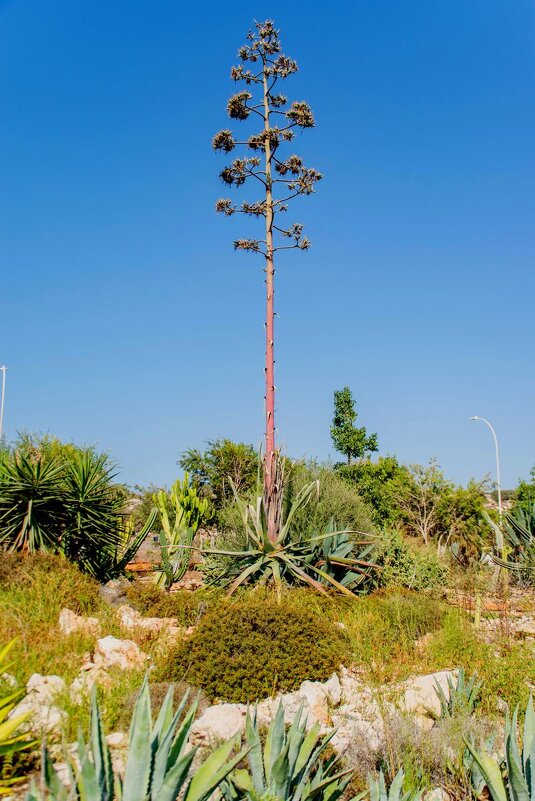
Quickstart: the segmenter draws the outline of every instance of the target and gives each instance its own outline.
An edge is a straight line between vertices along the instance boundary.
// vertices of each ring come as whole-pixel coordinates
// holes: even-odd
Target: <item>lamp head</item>
[[[482,419],[478,416],[472,416],[474,417],[470,417],[469,420],[474,420],[476,421]]]

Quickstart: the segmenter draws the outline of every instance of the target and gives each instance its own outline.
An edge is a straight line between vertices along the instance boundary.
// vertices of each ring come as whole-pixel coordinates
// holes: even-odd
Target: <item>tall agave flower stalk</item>
[[[221,130],[213,138],[213,150],[229,153],[239,146],[245,148],[245,153],[221,171],[220,177],[227,186],[241,186],[251,179],[260,186],[261,198],[236,205],[231,198],[220,198],[215,209],[228,217],[238,213],[265,219],[265,239],[236,239],[234,249],[260,254],[264,261],[266,293],[265,352],[265,427],[264,496],[270,541],[276,542],[281,522],[277,506],[282,489],[278,482],[275,416],[274,297],[275,253],[281,250],[296,249],[307,250],[310,244],[300,223],[279,223],[279,217],[287,211],[289,201],[301,195],[310,195],[322,176],[316,170],[305,166],[301,157],[295,154],[284,157],[280,151],[281,146],[291,143],[296,130],[314,127],[314,118],[308,103],[295,101],[288,107],[288,98],[278,91],[278,83],[298,71],[296,61],[282,54],[279,33],[272,21],[255,24],[255,30],[249,32],[246,43],[239,51],[240,65],[231,68],[231,78],[236,82],[244,82],[246,88],[231,97],[226,105],[230,119],[243,121],[254,119],[259,125],[242,141],[237,141],[230,130]]]

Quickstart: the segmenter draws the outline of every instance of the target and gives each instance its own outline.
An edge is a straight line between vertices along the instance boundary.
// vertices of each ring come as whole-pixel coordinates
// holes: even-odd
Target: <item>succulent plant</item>
[[[154,725],[152,721],[149,687],[145,678],[133,715],[129,734],[128,755],[123,779],[114,770],[102,723],[95,691],[92,697],[90,735],[88,744],[79,736],[77,750],[78,764],[69,764],[70,790],[61,782],[46,747],[43,752],[42,790],[34,782],[27,796],[27,801],[148,801],[175,801],[179,796],[184,801],[206,801],[218,786],[243,758],[246,752],[242,751],[230,758],[239,743],[239,738],[230,739],[214,751],[192,772],[192,763],[196,753],[196,748],[188,748],[188,740],[196,709],[195,702],[189,709],[180,723],[187,701],[185,696],[175,713],[173,709],[173,688],[169,688]]]
[[[260,798],[287,801],[334,801],[341,797],[349,784],[352,771],[341,768],[340,757],[326,752],[335,731],[320,737],[317,723],[307,733],[305,720],[302,715],[302,705],[298,710],[290,727],[286,731],[283,707],[281,703],[262,743],[256,710],[247,714],[245,740],[248,751],[248,768],[234,771],[222,784],[221,789],[225,801],[253,801]]]
[[[36,742],[29,739],[27,734],[18,732],[21,726],[27,719],[31,712],[15,716],[11,715],[24,694],[21,690],[0,696],[0,795],[11,795],[13,786],[24,779],[23,777],[11,776],[9,770],[3,771],[7,760],[11,760],[13,756],[34,746]],[[10,669],[7,660],[8,653],[15,644],[15,639],[0,649],[0,674],[4,674]]]
[[[518,715],[519,709],[517,705],[511,720],[508,715],[505,725],[505,759],[501,762],[486,752],[477,750],[471,742],[466,741],[466,745],[478,767],[478,771],[487,786],[489,794],[494,801],[535,801],[535,715],[531,696],[526,709],[522,735],[519,739],[518,725]],[[521,739],[521,748],[519,748],[518,740]]]
[[[277,529],[279,533],[274,542],[270,539],[267,508],[263,497],[257,497],[256,504],[248,503],[235,492],[235,500],[240,512],[246,537],[247,548],[241,551],[214,549],[203,549],[204,554],[231,557],[231,562],[225,564],[224,569],[213,577],[213,582],[229,586],[229,595],[244,583],[274,584],[279,592],[284,584],[304,583],[326,595],[327,586],[353,598],[352,588],[376,566],[367,559],[373,547],[373,539],[367,535],[365,541],[354,542],[347,531],[337,531],[333,520],[328,524],[325,533],[313,535],[303,540],[292,538],[292,523],[297,512],[305,507],[319,490],[319,481],[313,481],[302,488],[296,495],[285,517],[282,511],[282,493],[279,499],[279,522]],[[358,545],[364,548],[358,559],[353,554],[353,548]]]
[[[160,514],[161,522],[160,541],[162,560],[162,567],[156,571],[156,584],[167,589],[175,582],[182,578],[188,567],[192,544],[196,533],[208,509],[208,500],[200,497],[196,488],[190,484],[189,474],[186,472],[182,481],[178,480],[174,483],[169,494],[162,490],[153,495],[153,501]],[[174,518],[171,523],[168,507],[170,501]]]
[[[420,801],[423,795],[423,791],[410,790],[404,793],[403,790],[404,776],[404,772],[400,769],[394,778],[388,790],[383,772],[381,770],[377,779],[370,776],[368,777],[369,801]],[[360,798],[365,798],[367,794],[363,794]]]
[[[483,682],[477,680],[477,674],[472,675],[469,679],[466,679],[464,669],[461,668],[458,672],[457,680],[455,684],[449,674],[447,680],[449,693],[446,695],[442,687],[435,680],[435,693],[437,694],[441,707],[440,718],[446,718],[451,717],[460,712],[472,714],[478,702]]]

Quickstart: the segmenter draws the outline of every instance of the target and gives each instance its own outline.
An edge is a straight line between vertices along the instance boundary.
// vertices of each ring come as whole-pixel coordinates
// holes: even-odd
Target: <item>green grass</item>
[[[358,668],[363,680],[375,686],[396,682],[409,676],[462,666],[469,675],[476,670],[484,682],[481,707],[483,713],[494,717],[502,714],[504,701],[511,709],[518,703],[525,704],[531,686],[535,685],[535,660],[529,643],[501,641],[489,644],[482,641],[462,610],[450,607],[431,594],[392,590],[352,599],[336,596],[324,597],[305,589],[295,589],[284,592],[281,604],[287,612],[293,609],[313,613],[330,625],[340,624],[349,644],[348,662]],[[61,608],[67,607],[80,614],[95,616],[101,621],[102,635],[110,634],[137,640],[142,649],[165,665],[169,655],[156,636],[141,638],[120,629],[113,610],[102,601],[97,583],[61,557],[41,555],[26,556],[3,554],[0,564],[0,644],[17,638],[10,670],[22,686],[32,673],[57,674],[69,682],[78,674],[85,654],[94,650],[95,637],[78,634],[66,637],[59,633],[58,619]],[[265,589],[246,589],[229,601],[219,592],[165,593],[151,584],[132,583],[128,593],[130,602],[145,616],[176,617],[182,626],[196,625],[209,612],[216,613],[248,598],[272,600],[273,594]],[[125,704],[141,683],[141,672],[116,672],[110,689],[100,689],[108,729],[125,725]],[[64,704],[75,720],[85,725],[84,710],[73,706],[65,699]],[[69,728],[69,736],[74,735],[74,722]],[[425,634],[424,642],[416,644]]]
[[[10,672],[23,684],[32,673],[57,674],[70,681],[79,672],[82,656],[94,646],[95,637],[79,634],[66,637],[59,632],[58,623],[60,610],[65,606],[79,614],[96,616],[112,625],[110,612],[100,597],[97,582],[82,573],[72,564],[58,556],[36,554],[27,557],[17,554],[2,554],[0,574],[0,642],[4,643],[16,638],[16,644],[11,653],[13,663]]]

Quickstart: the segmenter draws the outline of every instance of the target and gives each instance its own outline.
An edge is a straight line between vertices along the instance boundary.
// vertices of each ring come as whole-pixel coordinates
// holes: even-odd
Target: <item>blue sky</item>
[[[425,462],[432,455],[459,483],[494,470],[492,441],[483,424],[465,422],[473,413],[490,418],[501,441],[503,484],[511,487],[534,464],[535,388],[533,325],[535,234],[535,7],[530,0],[377,0],[183,4],[173,0],[13,0],[0,3],[0,321],[0,362],[8,366],[5,430],[10,438],[19,430],[45,431],[109,451],[121,463],[123,479],[133,484],[168,483],[175,479],[178,453],[220,435],[259,444],[263,428],[263,274],[257,257],[233,252],[232,241],[240,226],[214,214],[214,200],[223,193],[218,176],[225,159],[211,153],[211,135],[228,124],[224,103],[234,89],[228,73],[252,20],[272,17],[281,29],[284,50],[297,59],[301,72],[284,87],[289,97],[310,101],[318,127],[298,138],[294,148],[326,176],[316,195],[300,202],[294,213],[313,241],[309,254],[285,254],[277,271],[277,370],[279,438],[292,456],[334,457],[329,435],[333,390],[348,384],[356,397],[360,423],[378,433],[382,453],[396,453],[404,462]]]

